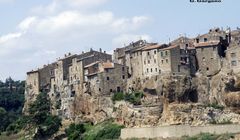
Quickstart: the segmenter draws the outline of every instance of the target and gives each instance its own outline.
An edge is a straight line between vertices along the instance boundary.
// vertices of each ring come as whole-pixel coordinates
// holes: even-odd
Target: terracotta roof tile
[[[148,50],[157,49],[161,47],[161,45],[157,44],[155,45],[148,46],[144,48],[141,49],[144,51]]]
[[[102,64],[104,69],[113,68],[114,68],[114,63],[110,62],[105,62],[103,63]]]
[[[214,46],[218,45],[220,42],[218,41],[210,41],[212,42],[208,42],[196,43],[195,46],[196,48],[201,47]]]
[[[165,48],[159,49],[162,50],[167,50],[179,47],[179,45],[172,45],[174,46],[170,46]]]

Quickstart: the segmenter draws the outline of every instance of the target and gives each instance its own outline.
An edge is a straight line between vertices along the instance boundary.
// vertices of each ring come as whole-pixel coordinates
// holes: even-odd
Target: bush
[[[21,117],[17,120],[9,125],[6,130],[8,134],[13,134],[17,133],[24,128],[30,123],[31,123],[31,118],[28,116],[23,116]]]
[[[217,103],[212,103],[214,104],[208,104],[207,107],[211,107],[215,109],[223,110],[224,108],[224,106],[216,104]]]
[[[86,129],[84,125],[85,124],[72,124],[68,127],[70,128],[65,129],[65,132],[68,138],[68,140],[74,140],[81,139],[82,135],[86,130]]]
[[[127,93],[125,94],[121,92],[117,93],[115,93],[112,98],[112,100],[113,102],[118,101],[124,100],[129,102],[135,105],[141,105],[141,100],[144,96],[144,94],[140,92],[131,93]]]
[[[48,137],[52,135],[58,131],[61,126],[61,120],[60,118],[56,116],[52,116],[50,112],[50,101],[48,97],[48,94],[44,93],[40,93],[37,97],[35,101],[31,104],[30,103],[29,112],[30,116],[28,117],[31,117],[31,125],[35,126],[38,128],[38,132],[36,133],[35,138],[43,138]]]
[[[43,124],[42,124],[38,127],[39,129],[37,134],[37,138],[38,136],[39,138],[51,136],[58,131],[60,126],[61,126],[61,120],[60,118],[56,116],[50,116],[52,115],[48,116]]]
[[[114,101],[119,101],[124,100],[124,95],[125,97],[124,93],[120,92],[116,93],[115,93],[112,98],[112,101],[116,102]]]
[[[124,126],[120,126],[116,124],[111,124],[113,123],[109,124],[99,131],[96,136],[96,140],[97,138],[102,139],[118,139],[120,136],[121,130],[123,127]]]

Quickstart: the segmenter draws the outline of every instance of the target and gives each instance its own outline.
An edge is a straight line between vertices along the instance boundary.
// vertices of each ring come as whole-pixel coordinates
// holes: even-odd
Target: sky
[[[240,26],[239,7],[240,1],[236,0],[224,0],[220,3],[192,3],[188,0],[0,0],[0,15],[1,19],[0,24],[0,80],[3,80],[10,76],[16,80],[24,80],[26,77],[26,72],[40,68],[45,64],[53,63],[57,58],[62,57],[67,53],[78,54],[83,51],[87,51],[91,48],[98,50],[101,48],[110,53],[116,48],[123,47],[124,45],[140,39],[144,39],[150,42],[166,43],[183,35],[189,37],[193,37],[206,32],[211,28],[218,27],[226,29],[228,27],[235,29]]]

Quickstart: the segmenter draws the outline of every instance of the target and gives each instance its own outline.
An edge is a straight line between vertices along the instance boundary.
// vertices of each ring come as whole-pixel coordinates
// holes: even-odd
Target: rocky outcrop
[[[165,110],[160,120],[159,121],[159,125],[176,125],[183,124],[197,126],[201,125],[216,124],[235,123],[239,123],[240,119],[240,115],[232,112],[231,110],[227,109],[221,110],[223,109],[217,109],[212,107],[204,106],[200,104],[170,104],[167,109],[168,110]]]

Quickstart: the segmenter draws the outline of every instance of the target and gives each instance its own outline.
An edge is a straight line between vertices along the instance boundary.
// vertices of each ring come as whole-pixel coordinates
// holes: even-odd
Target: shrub
[[[120,92],[116,93],[115,93],[112,98],[112,101],[116,102],[114,101],[119,101],[124,100],[124,95],[125,97],[124,93]]]
[[[217,103],[212,103],[214,104],[208,104],[207,107],[211,107],[215,109],[223,110],[224,108],[224,106],[216,104]]]
[[[112,98],[112,100],[113,102],[118,101],[124,100],[129,102],[135,105],[141,105],[141,100],[144,96],[144,94],[140,92],[131,93],[127,93],[125,94],[121,92],[117,93],[115,93]]]
[[[96,135],[96,140],[97,138],[102,139],[118,139],[120,137],[121,129],[124,127],[116,124],[110,123],[112,124],[109,124],[99,131]]]
[[[85,124],[72,124],[68,127],[70,128],[65,129],[65,132],[68,138],[68,140],[74,140],[81,139],[82,135],[86,130],[86,129],[84,125]]]

